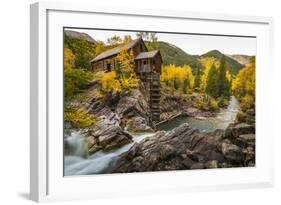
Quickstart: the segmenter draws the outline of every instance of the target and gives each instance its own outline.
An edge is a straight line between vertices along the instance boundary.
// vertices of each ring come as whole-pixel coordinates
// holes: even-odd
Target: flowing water
[[[81,175],[87,175],[103,173],[110,173],[110,168],[112,163],[117,159],[119,155],[127,151],[132,147],[134,143],[140,142],[144,138],[155,135],[152,133],[145,133],[133,135],[133,142],[116,149],[109,151],[110,152],[99,151],[89,156],[87,154],[84,140],[81,136],[79,132],[73,131],[69,135],[65,137],[64,142],[65,149],[64,164],[64,176]],[[215,117],[203,119],[199,119],[188,117],[179,117],[173,120],[161,125],[158,127],[160,130],[169,131],[173,129],[183,123],[189,123],[190,126],[204,132],[212,131],[216,129],[225,129],[229,124],[234,122],[237,114],[239,110],[239,103],[235,97],[231,96],[229,104],[227,108],[228,109],[224,109]]]
[[[225,129],[229,124],[234,122],[236,118],[236,116],[239,110],[239,103],[237,99],[233,96],[231,96],[229,104],[227,108],[220,111],[216,117],[212,117],[203,119],[199,119],[191,117],[181,116],[174,119],[173,120],[163,124],[159,125],[158,129],[162,130],[169,131],[176,127],[177,127],[183,123],[187,123],[192,127],[198,129],[202,132],[206,132],[213,131],[216,129]]]
[[[107,152],[99,151],[90,156],[86,156],[86,150],[85,143],[79,132],[73,132],[70,136],[65,137],[65,146],[75,148],[77,149],[68,150],[68,154],[64,156],[64,176],[81,175],[86,175],[102,173],[106,173],[110,172],[110,166],[112,162],[118,158],[118,155],[127,151],[132,147],[134,143],[140,142],[141,140],[145,138],[153,135],[155,133],[146,133],[133,135],[133,142],[116,149]]]

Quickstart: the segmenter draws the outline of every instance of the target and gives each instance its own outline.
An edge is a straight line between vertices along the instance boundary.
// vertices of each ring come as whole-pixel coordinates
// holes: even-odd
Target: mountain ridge
[[[225,59],[226,65],[229,70],[232,74],[237,74],[240,69],[244,67],[244,65],[243,65],[236,60],[228,56],[227,54],[223,54],[223,53],[218,50],[215,49],[215,50],[208,51],[207,53],[201,55],[200,57],[213,57],[219,60],[221,59],[223,55],[225,56]]]
[[[71,30],[64,30],[64,33],[68,36],[72,38],[73,38],[81,40],[83,39],[88,41],[92,43],[96,43],[96,40],[92,38],[89,34],[83,32],[79,32]]]
[[[241,64],[243,65],[247,65],[250,61],[250,58],[253,56],[249,55],[237,54],[234,54],[230,55],[226,55],[229,57],[235,60]]]

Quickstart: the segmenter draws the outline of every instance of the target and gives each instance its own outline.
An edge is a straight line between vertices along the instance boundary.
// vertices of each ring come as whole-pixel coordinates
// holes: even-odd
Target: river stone
[[[132,136],[126,132],[122,130],[122,128],[115,122],[112,119],[110,120],[104,116],[100,116],[94,129],[89,131],[89,136],[88,136],[86,141],[87,141],[88,150],[91,154],[99,150],[103,150],[107,151],[121,146],[132,142]]]
[[[255,134],[244,134],[240,135],[237,139],[236,137],[236,142],[235,144],[239,145],[241,147],[254,146],[255,144]]]
[[[236,145],[231,143],[227,140],[224,140],[221,145],[221,149],[223,154],[225,158],[231,162],[238,163],[240,163],[244,161],[245,159],[245,154],[244,154],[242,149]]]
[[[255,133],[255,128],[252,126],[248,124],[244,123],[241,123],[236,125],[232,128],[232,132],[233,136],[237,137],[243,134],[246,134]]]

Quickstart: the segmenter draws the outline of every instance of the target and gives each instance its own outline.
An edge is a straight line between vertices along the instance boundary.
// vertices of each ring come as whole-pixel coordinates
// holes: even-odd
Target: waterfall
[[[139,142],[144,138],[152,136],[155,133],[145,133],[141,134],[133,135],[133,142],[131,143],[107,152],[102,151],[102,150],[95,153],[85,158],[86,148],[85,143],[79,132],[72,132],[70,136],[66,137],[65,141],[65,145],[71,149],[64,157],[64,176],[81,175],[86,175],[104,173],[108,173],[110,170],[110,165],[117,159],[119,155],[129,150],[135,143]]]
[[[85,146],[84,140],[82,136],[81,138],[81,133],[78,131],[73,131],[69,134],[71,135],[67,135],[64,140],[64,145],[66,150],[66,154],[71,155],[82,157],[85,157],[87,153]]]

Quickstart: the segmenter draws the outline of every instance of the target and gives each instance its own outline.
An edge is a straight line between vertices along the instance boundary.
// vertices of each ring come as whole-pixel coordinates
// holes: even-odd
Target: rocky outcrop
[[[103,96],[93,96],[92,98],[85,106],[88,112],[93,114],[96,118],[96,124],[94,128],[89,130],[86,137],[87,144],[89,153],[93,153],[102,150],[107,151],[111,149],[116,148],[128,143],[132,143],[132,136],[126,131],[135,132],[152,131],[152,129],[149,125],[148,115],[148,105],[144,95],[140,91],[139,89],[134,89],[127,93],[124,92],[118,93],[111,92]]]
[[[181,97],[180,96],[170,95],[162,93],[162,95],[160,103],[161,107],[160,108],[160,121],[166,121],[173,118],[175,116],[180,115],[183,111],[184,110]]]
[[[116,113],[122,117],[125,115],[133,116],[138,115],[145,117],[148,111],[148,106],[147,101],[141,92],[137,89],[132,89],[129,94],[121,97],[116,106]]]
[[[121,173],[126,172],[136,172],[174,170],[197,169],[210,168],[220,168],[244,166],[255,166],[255,132],[254,127],[246,124],[240,124],[232,125],[224,131],[225,130],[218,130],[208,133],[202,133],[185,123],[168,133],[162,131],[158,132],[153,136],[145,139],[140,142],[135,144],[128,152],[122,154],[113,167],[113,172]]]
[[[197,108],[194,106],[200,104],[197,102],[201,102],[205,95],[200,94],[200,93],[185,95],[176,95],[164,93],[165,92],[164,90],[161,94],[161,103],[160,101],[161,106],[160,123],[157,124],[159,124],[166,121],[169,121],[180,115],[184,115],[192,117],[201,118],[214,117],[216,114],[216,112],[202,109]]]
[[[119,125],[118,121],[111,120],[105,117],[106,116],[102,116],[97,119],[97,123],[94,129],[88,131],[88,135],[86,139],[88,150],[90,154],[95,152],[101,150],[107,151],[121,146],[132,142],[132,136],[126,132],[122,130],[122,129]]]
[[[96,43],[96,42],[92,37],[85,33],[75,31],[69,30],[65,30],[64,33],[68,36],[72,38],[83,40],[86,40],[92,43]]]
[[[138,116],[135,116],[127,120],[126,126],[125,129],[126,130],[130,132],[152,132],[153,130],[149,125],[148,127],[148,123],[146,119],[142,117]]]

